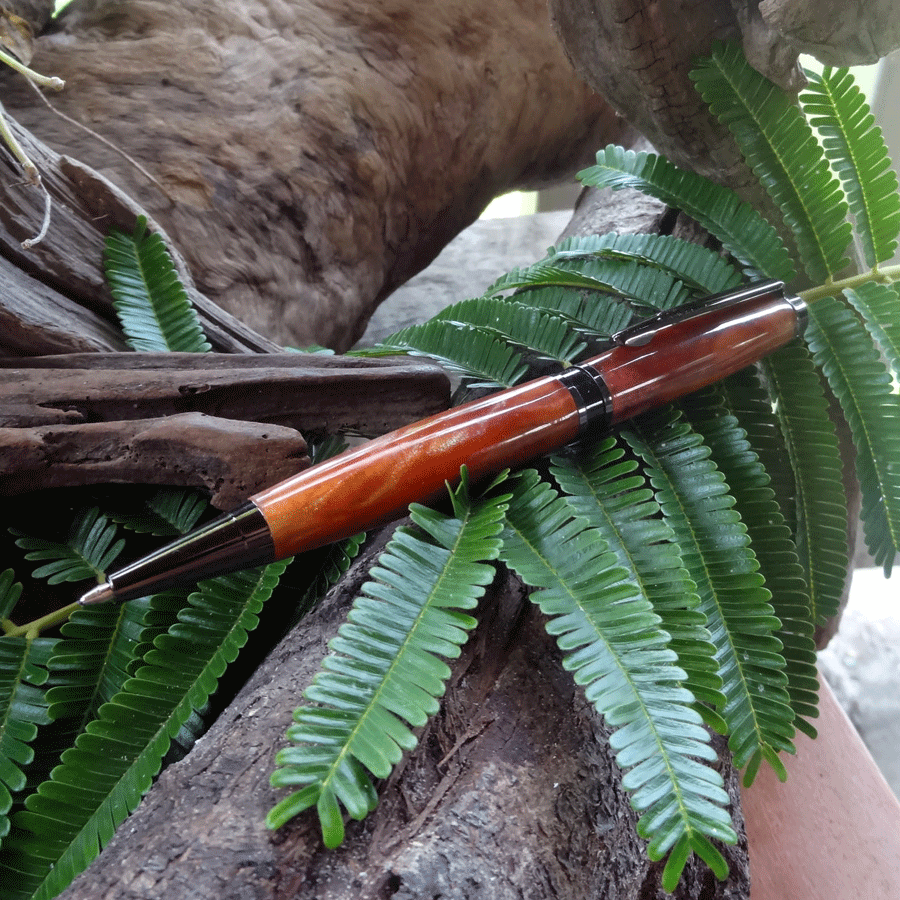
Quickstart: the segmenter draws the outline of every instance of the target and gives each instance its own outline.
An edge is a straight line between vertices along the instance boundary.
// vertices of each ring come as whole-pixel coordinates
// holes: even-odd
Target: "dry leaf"
[[[34,36],[30,26],[25,20],[4,8],[0,6],[0,47],[13,55],[24,65],[28,65],[33,55],[33,48]]]

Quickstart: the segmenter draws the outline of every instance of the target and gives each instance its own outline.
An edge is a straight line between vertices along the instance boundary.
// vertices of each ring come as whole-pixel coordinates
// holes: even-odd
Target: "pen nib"
[[[112,586],[107,582],[95,587],[85,593],[78,601],[81,606],[91,606],[105,603],[115,599]]]

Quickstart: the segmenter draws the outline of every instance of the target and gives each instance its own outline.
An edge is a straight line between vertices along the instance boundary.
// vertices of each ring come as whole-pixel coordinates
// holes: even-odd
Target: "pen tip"
[[[95,587],[85,593],[78,601],[81,606],[91,606],[106,603],[116,598],[111,585],[107,582]]]

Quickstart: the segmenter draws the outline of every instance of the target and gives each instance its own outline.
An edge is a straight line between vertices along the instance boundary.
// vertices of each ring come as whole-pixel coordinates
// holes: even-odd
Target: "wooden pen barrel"
[[[781,282],[768,282],[714,297],[710,305],[682,307],[618,333],[613,348],[556,376],[547,376],[436,415],[383,436],[261,492],[250,498],[268,523],[278,559],[323,545],[402,516],[411,502],[428,502],[443,494],[446,482],[455,483],[464,464],[474,479],[523,464],[574,440],[582,430],[616,424],[704,387],[751,364],[793,339],[802,328],[800,317],[806,308],[798,298],[786,298]]]
[[[517,466],[572,441],[579,433],[579,412],[571,393],[552,375],[457,407],[372,440],[251,497],[268,522],[278,559],[338,540],[404,515],[410,503],[431,501],[443,493],[446,482],[456,483],[461,466],[466,465],[473,479]]]
[[[765,356],[788,343],[802,331],[795,300],[787,300],[780,287],[733,305],[712,306],[706,313],[662,324],[654,330],[652,340],[641,346],[617,346],[585,362],[601,373],[612,397],[612,424],[619,424],[645,412],[708,386],[757,362]]]

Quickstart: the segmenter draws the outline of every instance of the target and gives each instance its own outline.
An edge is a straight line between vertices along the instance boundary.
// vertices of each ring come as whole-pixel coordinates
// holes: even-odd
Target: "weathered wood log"
[[[358,359],[312,354],[214,354],[88,353],[26,358],[0,357],[0,494],[13,494],[48,487],[110,482],[199,486],[211,491],[214,506],[230,509],[263,487],[273,484],[309,465],[303,433],[351,431],[363,435],[380,434],[448,407],[450,382],[442,368],[428,361],[399,358]]]
[[[186,413],[159,418],[71,425],[18,428],[0,427],[0,495],[18,494],[45,488],[91,484],[123,483],[189,486],[208,490],[213,506],[224,510],[234,508],[252,494],[311,465],[305,439],[292,428],[208,416],[198,413]]]
[[[420,269],[499,192],[568,177],[605,142],[627,140],[631,127],[576,77],[549,27],[545,0],[393,0],[388,6],[353,0],[297,0],[291,4],[238,0],[191,0],[174,4],[148,0],[114,3],[74,2],[36,43],[33,66],[66,79],[66,91],[52,97],[53,105],[101,134],[145,166],[165,189],[163,194],[111,148],[51,113],[16,74],[0,72],[0,92],[10,114],[58,152],[92,165],[139,201],[184,255],[202,293],[283,345],[318,343],[345,349],[354,342],[371,312],[390,291]],[[1,250],[19,265],[53,273],[80,253],[96,269],[99,252],[83,253],[78,229],[105,231],[110,215],[93,222],[69,183],[56,192],[52,164],[46,178],[55,197],[53,233],[25,256],[13,246]],[[12,186],[22,177],[12,170],[0,182],[0,227],[20,240],[33,234],[43,206],[36,190]]]
[[[647,860],[607,744],[608,730],[562,668],[558,651],[517,581],[505,576],[494,585],[482,605],[480,626],[456,663],[442,710],[420,736],[419,748],[380,789],[380,806],[364,823],[349,823],[346,843],[337,851],[324,850],[312,811],[274,835],[264,829],[263,818],[280,795],[267,784],[274,757],[304,686],[308,684],[383,542],[384,535],[363,554],[337,588],[275,650],[213,727],[186,758],[167,769],[140,807],[91,868],[62,895],[63,900],[151,900],[189,895],[200,900],[229,897],[376,900],[387,897],[501,900],[604,897],[613,900],[663,900],[659,865]],[[726,848],[733,873],[721,884],[694,859],[674,897],[684,900],[748,897],[746,846]],[[728,790],[738,804],[737,774],[722,762]]]
[[[349,431],[372,437],[446,408],[449,403],[449,380],[444,369],[430,361],[397,357],[369,359],[315,354],[178,354],[126,353],[122,354],[70,354],[38,358],[0,358],[0,425],[21,427],[50,424],[126,420],[194,411],[221,417],[287,425],[306,433]]]

